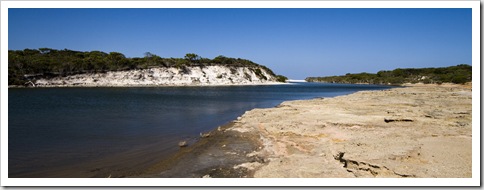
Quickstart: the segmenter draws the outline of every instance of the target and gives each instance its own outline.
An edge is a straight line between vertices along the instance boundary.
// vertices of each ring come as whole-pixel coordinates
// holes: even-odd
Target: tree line
[[[404,83],[417,83],[434,84],[451,83],[462,84],[472,81],[472,66],[464,64],[459,64],[461,65],[447,67],[435,68],[408,68],[404,69],[400,68],[389,71],[380,71],[375,74],[369,73],[358,73],[352,74],[348,73],[342,76],[313,77],[306,78],[306,81],[311,82],[345,83],[385,84],[386,85],[400,85]]]
[[[24,85],[31,78],[47,78],[57,76],[65,76],[86,73],[101,73],[111,71],[123,71],[137,69],[146,69],[156,67],[176,67],[182,69],[188,66],[212,66],[217,65],[235,67],[264,68],[269,74],[278,78],[278,80],[283,80],[285,77],[281,75],[275,75],[273,71],[266,67],[245,59],[226,57],[222,55],[215,57],[214,59],[204,58],[194,53],[187,53],[184,58],[163,58],[153,53],[147,52],[141,57],[128,58],[121,53],[117,52],[106,53],[101,51],[92,51],[86,52],[70,50],[69,49],[59,50],[48,48],[41,48],[37,49],[11,50],[8,51],[8,85]]]

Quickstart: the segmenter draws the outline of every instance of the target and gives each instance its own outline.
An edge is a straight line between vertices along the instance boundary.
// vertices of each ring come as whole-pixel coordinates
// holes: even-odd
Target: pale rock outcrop
[[[277,83],[275,77],[262,68],[250,67],[237,67],[215,66],[192,66],[183,68],[167,67],[162,67],[138,70],[122,71],[112,71],[103,73],[80,74],[63,77],[56,77],[48,79],[39,79],[34,82],[37,87],[50,87],[73,86],[196,86],[219,85],[243,85],[268,84]],[[261,70],[259,74],[256,73],[257,70]]]

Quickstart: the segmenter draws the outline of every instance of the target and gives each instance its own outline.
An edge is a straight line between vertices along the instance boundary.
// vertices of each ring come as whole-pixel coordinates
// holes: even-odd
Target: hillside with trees
[[[306,78],[306,81],[311,82],[341,83],[353,83],[373,84],[396,85],[400,85],[404,83],[417,83],[434,84],[451,83],[462,84],[472,81],[472,66],[463,64],[461,65],[437,68],[408,68],[404,69],[400,68],[390,71],[380,71],[375,74],[369,73],[364,73],[348,74],[341,76],[313,77]]]
[[[120,52],[113,52],[107,53],[99,51],[94,51],[86,52],[70,50],[69,49],[59,50],[47,48],[38,48],[40,49],[9,50],[8,55],[8,85],[24,85],[31,78],[48,78],[60,76],[66,76],[78,74],[93,73],[104,73],[110,71],[123,71],[139,69],[146,69],[156,67],[174,67],[182,69],[189,66],[198,66],[202,67],[207,66],[247,67],[254,69],[255,73],[260,73],[260,68],[264,69],[270,74],[276,77],[280,82],[284,82],[287,78],[281,75],[275,75],[273,71],[266,67],[245,59],[225,57],[221,55],[212,59],[200,57],[199,55],[192,53],[186,54],[184,58],[163,58],[150,52],[146,52],[144,57],[140,57],[128,58]]]

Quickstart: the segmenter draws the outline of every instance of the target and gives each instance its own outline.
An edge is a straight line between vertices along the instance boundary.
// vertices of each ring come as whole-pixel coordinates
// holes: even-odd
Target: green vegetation
[[[187,66],[201,66],[199,67],[220,65],[230,67],[233,72],[235,67],[248,67],[255,72],[259,76],[263,76],[261,69],[265,69],[269,75],[276,76],[273,71],[266,67],[245,59],[235,58],[231,58],[220,55],[213,59],[203,58],[196,54],[192,53],[186,54],[184,58],[163,58],[147,51],[142,58],[137,57],[131,58],[127,58],[122,53],[116,52],[107,53],[99,51],[82,52],[65,49],[61,50],[46,48],[38,48],[40,49],[9,50],[8,55],[8,85],[23,85],[31,79],[36,78],[46,78],[58,76],[65,76],[86,73],[101,73],[111,71],[120,71],[138,69],[144,69],[156,67],[174,67],[185,70]]]
[[[289,79],[288,78],[282,75],[276,75],[276,80],[279,82],[287,82],[285,81]]]
[[[375,74],[367,73],[347,74],[343,76],[314,77],[307,77],[305,81],[312,82],[344,83],[357,83],[374,84],[397,85],[405,83],[419,83],[419,82],[427,84],[432,83],[440,84],[445,83],[450,83],[463,84],[472,81],[472,68],[470,65],[460,64],[462,65],[438,68],[422,68],[418,69],[414,68],[402,69],[399,68],[391,71],[380,71]]]

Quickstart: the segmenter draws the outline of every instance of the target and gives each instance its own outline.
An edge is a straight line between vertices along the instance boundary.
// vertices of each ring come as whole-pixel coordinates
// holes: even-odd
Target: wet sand
[[[250,110],[230,124],[218,128],[195,144],[181,149],[174,157],[160,162],[152,167],[143,174],[134,177],[226,177],[293,178],[301,177],[313,178],[389,177],[394,178],[407,177],[424,178],[435,177],[468,178],[472,176],[472,85],[418,85],[379,91],[363,91],[348,95],[331,98],[283,102],[275,108]]]

